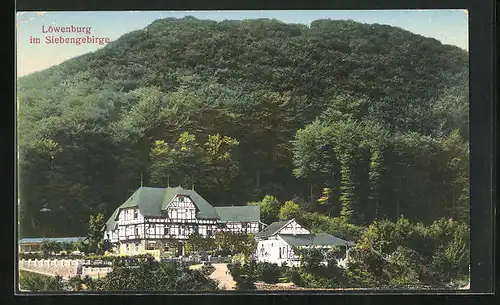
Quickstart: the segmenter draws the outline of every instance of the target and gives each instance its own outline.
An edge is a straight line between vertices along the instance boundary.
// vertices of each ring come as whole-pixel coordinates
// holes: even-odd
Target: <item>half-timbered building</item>
[[[204,237],[214,237],[217,231],[230,231],[237,232],[258,233],[262,227],[260,220],[260,206],[219,207],[215,208],[196,192],[179,187],[167,188],[140,187],[121,205],[117,208],[108,220],[105,226],[104,238],[110,241],[117,253],[130,255],[143,253],[150,251],[159,250],[169,252],[173,255],[183,255],[183,246],[190,234],[197,233]]]

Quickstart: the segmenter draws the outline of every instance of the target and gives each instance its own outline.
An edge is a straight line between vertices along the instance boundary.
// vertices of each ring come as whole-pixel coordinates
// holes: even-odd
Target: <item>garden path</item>
[[[219,287],[220,289],[229,290],[234,290],[236,282],[234,281],[228,268],[226,264],[220,263],[222,264],[212,264],[215,268],[215,270],[209,277],[219,282]]]

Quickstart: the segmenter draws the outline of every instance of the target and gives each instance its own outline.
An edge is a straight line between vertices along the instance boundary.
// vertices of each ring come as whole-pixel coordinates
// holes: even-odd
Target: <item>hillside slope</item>
[[[100,50],[74,58],[54,67],[18,79],[21,212],[22,234],[83,234],[88,215],[101,211],[109,214],[139,186],[142,173],[145,186],[179,185],[193,187],[214,205],[236,205],[259,200],[270,193],[282,201],[294,199],[305,208],[333,216],[347,213],[357,215],[350,221],[363,223],[382,216],[394,218],[401,214],[420,221],[431,221],[434,217],[454,215],[468,202],[466,173],[468,124],[468,52],[394,27],[349,21],[317,20],[309,26],[283,23],[275,20],[211,21],[187,18],[157,20],[144,29],[126,34]],[[325,197],[325,189],[328,197],[327,204],[319,204],[316,199]],[[49,216],[39,212],[42,207],[51,207]],[[368,146],[367,138],[378,139]]]

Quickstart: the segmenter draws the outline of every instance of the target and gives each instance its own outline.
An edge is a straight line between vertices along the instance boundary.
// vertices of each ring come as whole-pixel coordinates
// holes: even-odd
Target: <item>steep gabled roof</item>
[[[197,218],[206,219],[218,219],[219,217],[214,207],[193,190],[187,190],[180,187],[170,188],[139,187],[122,205],[120,205],[113,213],[106,223],[106,230],[114,230],[120,209],[138,207],[141,214],[146,217],[162,217],[162,211],[166,209],[172,200],[174,198],[179,195],[189,196],[191,198],[197,209]]]
[[[256,205],[254,206],[242,206],[220,207],[215,207],[215,209],[220,218],[222,222],[260,222],[260,206]]]
[[[197,214],[197,218],[206,219],[218,219],[219,217],[214,207],[196,192],[193,190],[188,190],[181,187],[176,187],[174,188],[169,188],[165,189],[163,200],[161,204],[161,210],[167,209],[169,205],[173,198],[180,195],[189,196],[197,208],[198,210]]]
[[[138,207],[141,214],[146,217],[157,217],[161,216],[161,203],[166,189],[160,188],[145,187],[141,187],[132,194],[131,197],[120,206],[119,209],[134,207]]]
[[[272,223],[263,230],[256,234],[255,237],[258,238],[263,238],[271,236],[275,234],[281,229],[293,220],[294,219],[291,220],[274,222]]]
[[[353,246],[354,243],[338,238],[328,234],[322,233],[317,234],[302,234],[298,235],[288,234],[278,234],[279,238],[280,237],[291,246]]]
[[[117,224],[116,220],[117,222],[118,213],[120,209],[118,207],[109,218],[107,222],[106,221],[105,229],[108,230],[112,230],[116,229]]]

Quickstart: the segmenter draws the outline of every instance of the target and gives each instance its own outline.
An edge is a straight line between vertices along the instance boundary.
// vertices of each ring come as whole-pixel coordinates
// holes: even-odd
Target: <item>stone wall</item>
[[[24,259],[19,261],[19,269],[22,270],[31,271],[49,275],[60,276],[66,279],[70,278],[77,275],[78,266],[85,262],[82,260],[58,259],[48,260],[50,259],[38,260],[26,260]],[[111,267],[101,267],[81,266],[81,276],[83,277],[87,275],[94,277],[102,277],[111,271]]]

